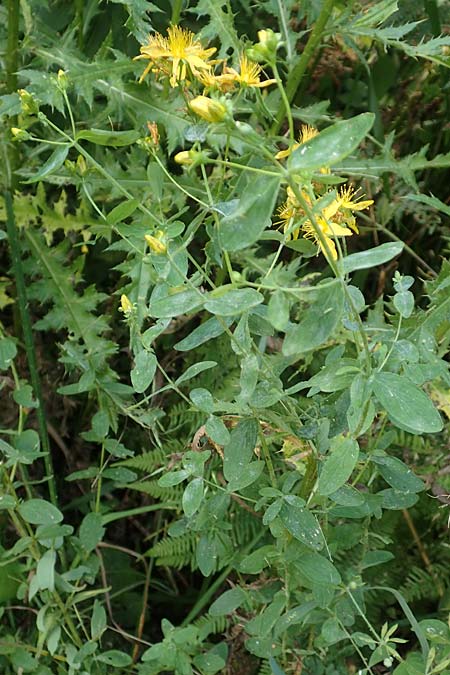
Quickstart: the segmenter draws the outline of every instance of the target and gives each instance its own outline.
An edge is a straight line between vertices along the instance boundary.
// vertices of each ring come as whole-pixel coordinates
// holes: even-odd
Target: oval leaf
[[[280,512],[280,517],[285,527],[295,538],[303,543],[308,547],[314,550],[321,550],[324,545],[324,537],[318,521],[314,515],[307,509],[303,507],[284,503]]]
[[[83,130],[77,134],[76,140],[86,140],[97,145],[119,147],[129,145],[135,142],[139,137],[139,132],[135,130],[119,131],[114,131],[95,129],[91,129],[89,130]]]
[[[246,597],[245,593],[239,586],[225,592],[213,602],[209,609],[209,614],[212,616],[221,616],[229,614],[239,607],[245,601]]]
[[[375,375],[373,383],[373,390],[376,397],[387,412],[389,417],[394,424],[414,434],[433,433],[441,431],[444,426],[440,415],[427,395],[407,378],[398,374],[381,372]]]
[[[42,499],[31,499],[22,503],[18,509],[22,517],[29,523],[37,525],[50,525],[61,522],[63,519],[63,515],[59,509],[49,502]]]
[[[308,169],[317,169],[332,166],[346,157],[358,146],[370,130],[374,121],[374,113],[363,113],[348,120],[340,121],[327,128],[310,140],[302,144],[290,154],[288,165],[292,171]]]
[[[205,303],[205,307],[210,313],[222,316],[229,316],[241,313],[263,302],[264,298],[259,292],[253,289],[232,289],[217,297],[210,294],[208,299]]]
[[[136,356],[134,367],[130,374],[131,380],[134,390],[138,393],[143,393],[152,382],[157,366],[157,360],[155,355],[152,352],[142,351]]]
[[[353,438],[340,436],[333,439],[329,454],[325,460],[318,482],[318,492],[323,496],[330,495],[343,486],[352,473],[356,465],[359,454],[359,448],[358,443]]]
[[[348,273],[362,269],[369,269],[377,265],[379,265],[389,261],[401,253],[404,247],[403,242],[389,242],[368,250],[352,254],[346,257],[342,261],[342,265],[344,273]]]

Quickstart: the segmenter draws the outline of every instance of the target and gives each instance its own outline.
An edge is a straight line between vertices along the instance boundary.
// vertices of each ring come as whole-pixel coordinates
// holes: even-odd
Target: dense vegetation
[[[2,395],[0,430],[0,671],[6,674],[272,675],[450,675],[449,417],[450,266],[449,262],[450,68],[449,5],[437,0],[262,0],[73,0],[6,0],[0,8],[2,193],[0,200],[0,387]]]

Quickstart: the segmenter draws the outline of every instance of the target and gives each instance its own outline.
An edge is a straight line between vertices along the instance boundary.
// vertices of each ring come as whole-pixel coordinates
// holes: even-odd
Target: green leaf
[[[105,610],[103,606],[97,598],[94,603],[90,626],[92,640],[98,640],[106,628],[107,624],[106,614]]]
[[[375,266],[389,261],[401,253],[404,247],[403,242],[389,242],[380,245],[374,248],[349,255],[342,259],[341,263],[344,273],[350,273],[356,270],[365,269],[370,269]]]
[[[278,193],[280,182],[279,177],[258,176],[255,180],[253,177],[246,186],[242,195],[232,212],[223,216],[220,223],[220,243],[226,251],[235,251],[244,249],[252,245],[258,240],[265,229],[271,226],[271,217]],[[217,210],[220,210],[220,205],[217,205]]]
[[[183,510],[187,518],[191,518],[196,513],[200,506],[203,499],[204,491],[203,478],[194,478],[187,486],[183,493],[182,502]]]
[[[61,522],[63,519],[63,515],[60,510],[48,501],[41,499],[31,499],[21,503],[18,509],[21,515],[26,522],[37,525],[49,525]]]
[[[191,390],[189,396],[191,400],[198,409],[211,414],[214,410],[214,400],[211,394],[207,389],[203,388],[198,388]]]
[[[136,199],[131,199],[118,205],[109,212],[106,218],[107,222],[111,225],[114,225],[124,220],[134,213],[140,203],[140,201]]]
[[[401,292],[396,293],[393,298],[393,303],[396,309],[400,315],[404,318],[409,318],[413,312],[414,306],[414,295],[410,291],[406,290]]]
[[[277,554],[275,547],[271,545],[265,545],[249,554],[243,559],[239,565],[239,571],[244,574],[258,574],[266,567],[270,565],[270,558],[276,556]]]
[[[171,318],[182,314],[189,313],[201,307],[204,301],[198,291],[190,290],[184,290],[161,298],[151,299],[149,309],[150,315],[157,318]]]
[[[205,426],[205,430],[208,436],[216,443],[220,445],[224,445],[228,442],[230,438],[230,434],[226,426],[221,418],[211,415],[208,419]]]
[[[14,509],[16,505],[16,501],[14,497],[10,495],[8,495],[2,494],[4,495],[0,495],[0,510],[10,509]]]
[[[0,370],[4,370],[8,369],[11,364],[17,353],[17,348],[15,342],[10,338],[2,338],[0,341]]]
[[[260,477],[265,467],[265,461],[254,461],[241,468],[240,473],[233,478],[229,480],[228,491],[231,492],[235,492],[252,484]]]
[[[422,480],[414,474],[408,466],[398,458],[389,456],[381,456],[373,455],[371,458],[372,462],[376,465],[380,473],[389,485],[397,491],[407,493],[416,493],[424,490],[426,486]]]
[[[174,349],[181,351],[189,351],[196,348],[212,339],[219,336],[225,332],[225,326],[230,326],[232,322],[231,318],[225,319],[220,323],[215,317],[211,317],[192,331],[188,336],[175,344]]]
[[[53,550],[47,550],[37,564],[36,573],[36,580],[35,582],[39,590],[48,590],[53,592],[55,588],[55,574],[56,552]]]
[[[176,385],[179,385],[184,382],[195,377],[202,372],[213,367],[217,366],[217,362],[213,361],[203,361],[189,367],[175,382]]]
[[[344,305],[344,296],[341,284],[335,283],[324,287],[317,286],[317,294],[313,303],[304,313],[304,317],[299,324],[295,325],[287,331],[282,350],[284,356],[291,356],[316,349],[330,337],[336,329],[341,319]]]
[[[105,532],[105,529],[102,524],[102,518],[99,513],[91,512],[86,515],[83,519],[80,526],[79,535],[80,541],[84,549],[88,552],[93,551],[97,545],[102,539]]]
[[[85,140],[97,145],[119,147],[130,145],[136,142],[140,135],[138,131],[134,130],[120,131],[114,131],[94,129],[80,131],[76,137],[76,141]]]
[[[320,473],[318,484],[318,490],[319,494],[326,496],[330,495],[343,486],[352,473],[358,460],[359,452],[359,447],[357,441],[349,437],[339,436],[332,440],[331,446]]]
[[[341,582],[341,578],[339,573],[335,566],[325,557],[315,552],[308,552],[300,555],[295,561],[295,565],[300,571],[310,584],[333,585],[335,586]]]
[[[436,209],[448,216],[450,216],[450,206],[449,206],[434,196],[430,196],[422,194],[408,194],[403,197],[403,199],[407,199],[423,203]]]
[[[375,396],[387,412],[390,419],[394,424],[414,434],[433,433],[441,431],[444,426],[440,415],[427,395],[407,378],[398,374],[383,372],[379,372],[374,376],[373,389]]]
[[[149,386],[153,380],[157,365],[157,360],[154,353],[143,350],[144,351],[139,352],[135,359],[134,368],[130,371],[131,382],[135,391],[138,393],[143,393]]]
[[[96,656],[96,659],[101,662],[114,667],[126,667],[132,664],[132,658],[127,653],[117,650],[110,650]]]
[[[284,331],[285,330],[289,320],[289,313],[290,307],[288,297],[281,291],[277,290],[271,295],[268,306],[267,318],[272,325],[276,330]]]
[[[315,550],[321,550],[325,543],[322,531],[316,517],[307,509],[301,506],[289,504],[285,502],[282,507],[279,515],[285,527],[296,539],[303,543],[308,547]]]
[[[374,113],[363,113],[348,120],[340,121],[320,132],[317,136],[302,144],[290,154],[288,165],[290,171],[294,172],[304,170],[318,169],[332,166],[346,157],[355,150],[371,129],[375,118]]]
[[[26,184],[34,183],[40,181],[53,172],[60,168],[66,159],[69,149],[69,145],[64,145],[58,147],[50,156],[37,173],[31,178],[23,182]]]
[[[252,459],[257,440],[258,428],[257,420],[251,419],[240,421],[238,425],[232,430],[229,441],[224,448],[224,457],[223,464],[225,477],[228,482],[238,480],[243,469],[249,464]]]
[[[213,602],[209,609],[209,614],[212,616],[223,616],[231,613],[245,602],[246,595],[242,588],[237,587],[230,590],[226,591]]]
[[[212,291],[209,295],[204,305],[206,310],[213,314],[221,316],[231,316],[240,314],[260,304],[264,301],[264,297],[257,291],[253,289],[234,289],[227,287],[224,293],[224,286],[219,290],[220,296],[216,291]]]

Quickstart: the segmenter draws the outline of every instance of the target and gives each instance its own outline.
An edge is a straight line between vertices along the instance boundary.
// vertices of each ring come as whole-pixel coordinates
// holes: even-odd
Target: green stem
[[[18,66],[19,44],[19,17],[20,13],[19,0],[8,0],[7,7],[7,42],[5,58],[6,84],[6,89],[7,93],[12,93],[17,90],[18,82],[17,74]],[[6,176],[7,184],[13,192],[17,185],[17,179],[15,172],[18,162],[18,149],[16,144],[9,143],[7,151],[8,160],[6,170]],[[9,118],[9,128],[17,126],[17,116]]]
[[[178,24],[180,19],[182,9],[183,1],[184,0],[174,0],[173,5],[171,19],[171,24],[174,25]]]
[[[291,141],[294,141],[295,134],[294,130],[294,126],[291,108],[290,104],[290,100],[288,99],[286,91],[278,71],[276,64],[275,63],[272,65],[273,71],[282,100],[284,106],[289,128],[289,136]]]
[[[6,211],[7,215],[6,226],[11,251],[12,267],[16,284],[17,300],[22,326],[23,336],[30,374],[30,378],[35,397],[38,402],[38,406],[36,410],[39,431],[44,458],[44,462],[48,483],[50,499],[53,504],[57,504],[57,499],[55,481],[44,409],[41,385],[33,339],[31,318],[28,309],[25,281],[22,265],[19,236],[16,226],[11,193],[6,190],[5,197]]]
[[[325,28],[336,0],[325,0],[322,9],[298,62],[289,75],[286,87],[286,94],[289,105],[293,101],[299,85],[305,73],[309,63],[320,43]],[[282,102],[277,113],[275,122],[272,127],[272,134],[277,134],[284,118],[285,107],[285,103]]]

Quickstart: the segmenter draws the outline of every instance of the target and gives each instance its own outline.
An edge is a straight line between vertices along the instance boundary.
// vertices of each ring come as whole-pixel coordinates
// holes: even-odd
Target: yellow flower
[[[140,55],[134,59],[148,59],[149,63],[146,67],[140,79],[140,83],[150,71],[160,72],[170,77],[170,83],[172,87],[184,82],[190,74],[198,77],[201,72],[210,69],[211,63],[209,59],[216,52],[215,48],[205,49],[192,32],[177,26],[170,26],[167,31],[168,35],[164,37],[158,33],[149,37],[148,43],[140,48]]]
[[[304,209],[297,199],[292,189],[288,186],[286,202],[280,206],[278,211],[284,232],[291,230],[290,236],[296,240],[301,232],[305,238],[312,239],[327,257],[329,251],[334,261],[338,257],[334,238],[351,236],[353,232],[358,233],[356,222],[353,212],[363,210],[372,204],[373,200],[358,201],[353,199],[354,191],[350,186],[342,188],[328,206],[324,207],[314,218],[315,225],[308,219]],[[308,194],[302,190],[301,194],[306,203],[312,208],[311,200]],[[298,227],[291,228],[298,223]],[[318,228],[322,236],[318,233]]]
[[[309,125],[302,125],[300,135],[297,143],[295,143],[289,148],[283,151],[279,151],[275,156],[275,159],[282,159],[288,156],[297,148],[301,145],[307,142],[318,135],[319,131],[315,128]]]
[[[220,102],[205,96],[198,96],[189,102],[189,106],[193,111],[197,115],[208,122],[213,123],[221,122],[224,118],[227,112],[226,107]]]
[[[224,79],[223,80],[228,83],[235,82],[239,85],[245,87],[250,87],[263,88],[275,83],[276,83],[276,79],[269,79],[261,82],[260,77],[262,70],[260,65],[249,60],[245,54],[241,54],[239,61],[239,71],[237,71],[233,68],[225,67],[223,75],[216,78],[218,80]]]
[[[166,253],[167,249],[166,244],[162,240],[164,235],[162,231],[157,231],[156,236],[150,235],[145,235],[145,239],[149,247],[154,253],[158,254],[162,254]]]

